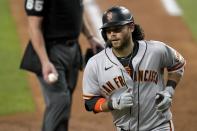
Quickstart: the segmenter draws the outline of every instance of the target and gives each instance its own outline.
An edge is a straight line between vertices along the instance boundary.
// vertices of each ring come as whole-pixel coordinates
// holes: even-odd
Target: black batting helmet
[[[106,28],[117,26],[124,25],[129,23],[134,22],[133,16],[128,9],[122,6],[115,6],[108,9],[108,10],[104,12],[102,19],[103,24],[101,28],[102,30],[101,32],[102,36],[106,42],[107,39],[105,31]]]

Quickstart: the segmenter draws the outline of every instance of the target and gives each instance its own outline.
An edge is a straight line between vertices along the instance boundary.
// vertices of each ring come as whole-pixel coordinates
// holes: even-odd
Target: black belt
[[[64,44],[68,46],[71,46],[77,43],[79,41],[76,39],[70,39],[62,38],[58,38],[56,39],[50,39],[46,40],[46,43],[49,43],[49,45]]]

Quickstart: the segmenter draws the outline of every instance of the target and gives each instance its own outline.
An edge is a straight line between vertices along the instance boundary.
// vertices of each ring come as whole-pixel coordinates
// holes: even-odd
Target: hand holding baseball
[[[53,83],[57,81],[58,79],[58,75],[54,73],[50,73],[48,76],[48,81],[51,83]]]
[[[51,84],[57,81],[58,79],[58,73],[54,65],[49,61],[48,62],[44,62],[43,67],[42,65],[42,69],[43,77],[46,83]]]

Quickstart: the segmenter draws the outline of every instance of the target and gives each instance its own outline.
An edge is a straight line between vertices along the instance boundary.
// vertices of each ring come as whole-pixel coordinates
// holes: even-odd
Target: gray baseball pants
[[[42,77],[43,76],[37,76],[40,82],[46,105],[45,113],[44,114],[42,131],[68,131],[68,125],[71,109],[72,98],[72,94],[75,88],[77,81],[79,68],[78,63],[79,65],[79,49],[79,45],[75,44],[76,43],[66,46],[62,44],[55,45],[49,49],[49,57],[55,66],[57,70],[59,75],[58,77],[58,81],[53,84],[47,84]]]

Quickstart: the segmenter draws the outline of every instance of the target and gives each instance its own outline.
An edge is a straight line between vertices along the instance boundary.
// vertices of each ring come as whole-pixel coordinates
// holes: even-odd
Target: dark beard
[[[113,48],[116,50],[123,50],[128,47],[131,43],[130,44],[131,37],[130,39],[130,34],[127,35],[123,38],[121,42],[121,46],[119,47]],[[108,39],[107,43],[109,46],[110,47],[111,46],[112,48],[112,42],[109,40]]]

